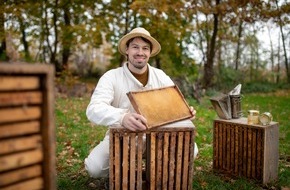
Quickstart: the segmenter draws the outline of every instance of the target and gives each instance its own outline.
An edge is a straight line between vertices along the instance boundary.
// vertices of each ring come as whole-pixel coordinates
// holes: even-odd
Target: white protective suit
[[[89,104],[86,111],[87,116],[90,121],[98,125],[110,126],[114,124],[122,124],[122,120],[125,114],[131,112],[135,112],[126,94],[128,91],[139,91],[170,86],[174,85],[173,80],[161,70],[153,67],[148,64],[149,71],[148,82],[144,87],[132,74],[129,70],[126,62],[123,66],[106,72],[100,79],[93,93]],[[85,167],[91,177],[108,177],[109,171],[109,133],[107,132],[105,137],[91,152],[85,160]],[[195,147],[195,152],[197,151],[197,147]]]

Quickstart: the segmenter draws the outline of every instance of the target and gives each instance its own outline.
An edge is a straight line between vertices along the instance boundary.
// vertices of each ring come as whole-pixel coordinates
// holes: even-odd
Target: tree
[[[280,8],[278,4],[278,0],[275,1],[278,11],[279,9],[278,14],[278,22],[280,30],[282,41],[283,50],[284,52],[285,64],[287,79],[288,83],[290,83],[290,73],[288,59],[286,47],[285,43],[286,39],[285,41],[285,36],[283,30],[284,23],[283,23],[284,21],[282,20],[282,16],[285,12],[284,13],[283,9],[287,11],[289,14],[290,10],[290,6],[288,3],[288,5],[286,4],[283,8],[282,6],[282,11]],[[286,21],[286,23],[289,18],[284,20]]]
[[[5,26],[4,28],[5,20],[4,16],[5,10],[5,1],[3,0],[0,3],[0,44],[1,42],[0,47],[0,60],[5,60],[5,61],[9,60],[9,58],[6,54],[6,47],[5,30]]]

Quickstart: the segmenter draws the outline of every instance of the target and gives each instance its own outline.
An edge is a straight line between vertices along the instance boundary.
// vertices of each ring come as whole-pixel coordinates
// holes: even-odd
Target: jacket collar
[[[128,62],[126,62],[123,64],[123,68],[125,72],[125,73],[128,77],[129,78],[140,87],[143,87],[143,84],[138,81],[133,75],[130,71],[128,67]],[[152,86],[151,82],[152,84],[152,79],[150,78],[152,74],[151,75],[152,71],[152,67],[147,63],[148,69],[148,81],[146,85],[145,84],[146,89],[147,87],[151,87]]]

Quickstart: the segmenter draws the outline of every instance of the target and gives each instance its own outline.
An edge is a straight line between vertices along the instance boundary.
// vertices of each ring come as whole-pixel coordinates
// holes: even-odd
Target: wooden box
[[[186,119],[190,118],[193,116],[186,101],[177,86],[169,86],[169,87],[147,90],[143,91],[131,92],[127,93],[132,105],[136,111],[138,113],[144,116],[147,120],[148,125],[147,128],[159,127],[159,126]]]
[[[229,176],[241,176],[259,181],[264,184],[277,179],[278,175],[278,164],[279,154],[278,150],[279,142],[279,128],[277,122],[271,122],[270,125],[265,126],[259,125],[247,125],[247,118],[241,118],[239,119],[226,120],[218,119],[214,120],[213,129],[213,167],[214,171],[225,174]]]
[[[135,132],[129,131],[122,127],[112,127],[110,130],[110,189],[124,189],[136,190],[147,189],[155,190],[162,189],[176,189],[181,190],[192,189],[194,152],[194,136],[195,127],[189,120],[185,120],[166,125],[161,127],[155,128],[142,132]],[[144,141],[146,136],[146,148]]]
[[[30,64],[0,63],[0,155],[0,189],[56,189],[55,179],[56,175],[55,168],[55,135],[53,110],[54,100],[53,94],[54,90],[53,82],[54,74],[54,67],[46,65]]]

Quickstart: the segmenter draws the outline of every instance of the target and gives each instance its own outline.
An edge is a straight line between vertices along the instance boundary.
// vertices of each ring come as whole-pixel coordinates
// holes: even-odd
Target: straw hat
[[[161,47],[158,41],[152,37],[151,36],[149,32],[145,29],[140,27],[134,29],[130,32],[124,36],[120,39],[118,45],[118,49],[120,53],[126,56],[126,45],[127,41],[131,39],[132,38],[139,37],[143,37],[150,41],[152,44],[152,49],[150,57],[152,57],[156,55],[160,52],[161,48]]]

